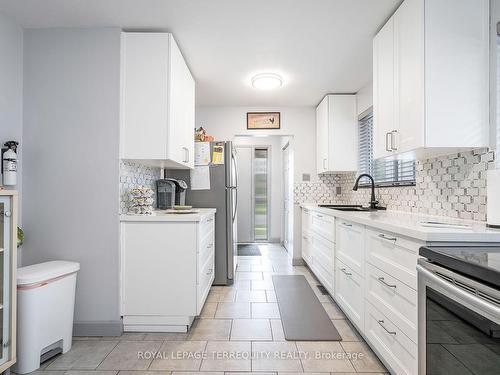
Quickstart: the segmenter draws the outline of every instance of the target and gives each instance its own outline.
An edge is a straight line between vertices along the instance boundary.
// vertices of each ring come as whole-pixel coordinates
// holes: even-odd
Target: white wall
[[[269,239],[273,242],[279,242],[283,239],[281,237],[282,231],[282,216],[283,212],[282,207],[283,198],[282,191],[283,185],[282,154],[281,145],[282,141],[280,136],[257,137],[239,136],[234,139],[235,145],[254,146],[270,146],[271,169],[270,172],[271,176],[270,197],[270,228]],[[240,217],[241,213],[240,211],[237,216]]]
[[[24,51],[24,206],[23,213],[26,236],[23,258],[24,265],[56,259],[80,262],[81,269],[78,276],[75,312],[75,329],[78,334],[113,334],[120,328],[119,299],[119,165],[118,158],[119,136],[119,94],[120,30],[109,28],[97,29],[37,29],[25,30]]]
[[[276,108],[256,107],[197,107],[196,112],[196,126],[202,126],[206,128],[208,133],[215,136],[216,140],[233,140],[235,135],[291,135],[294,137],[292,142],[295,152],[295,166],[294,173],[296,182],[301,181],[303,173],[309,173],[312,180],[316,180],[315,153],[316,142],[315,135],[315,108],[311,107],[281,107]],[[281,112],[281,129],[277,130],[266,130],[262,131],[246,129],[246,113],[256,111],[266,111]]]
[[[373,84],[369,83],[358,91],[356,94],[357,104],[357,114],[359,115],[361,114],[370,108],[373,104]]]
[[[290,143],[293,150],[294,182],[302,181],[302,175],[305,173],[310,175],[311,181],[317,181],[316,168],[316,116],[314,107],[237,107],[196,107],[196,125],[205,127],[209,135],[214,135],[217,140],[234,140],[234,135],[289,135],[293,137]],[[279,111],[281,115],[281,128],[277,130],[246,130],[246,113],[258,111]],[[289,255],[293,264],[301,264],[300,241],[300,207],[294,204],[294,235],[293,244],[289,249]]]
[[[13,140],[20,142],[20,147],[18,150],[18,184],[16,188],[22,198],[22,151],[24,146],[22,136],[22,98],[23,74],[22,70],[23,62],[23,31],[21,27],[11,21],[4,15],[0,12],[0,147],[2,147],[6,141]]]

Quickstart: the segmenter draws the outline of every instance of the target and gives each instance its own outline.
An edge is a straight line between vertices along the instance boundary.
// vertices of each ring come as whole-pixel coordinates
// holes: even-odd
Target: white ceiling
[[[165,30],[173,33],[197,81],[197,105],[294,106],[315,106],[326,93],[354,93],[371,81],[372,49],[372,37],[398,6],[402,0],[118,0],[0,0],[0,11],[11,17],[24,27],[81,27],[114,26],[131,29],[146,29]],[[282,75],[286,81],[285,87],[271,92],[257,91],[249,86],[249,78],[257,72],[274,72]]]

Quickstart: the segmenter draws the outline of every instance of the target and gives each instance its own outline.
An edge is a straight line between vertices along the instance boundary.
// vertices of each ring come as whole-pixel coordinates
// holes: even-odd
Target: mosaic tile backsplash
[[[135,162],[125,161],[120,161],[120,214],[125,214],[128,212],[129,200],[129,190],[141,186],[148,187],[156,190],[155,187],[156,182],[160,177],[161,169],[140,164]],[[154,195],[155,202],[153,207],[156,207],[156,198]]]
[[[416,185],[405,187],[382,187],[376,189],[377,198],[381,205],[393,210],[482,221],[486,221],[486,170],[495,168],[494,152],[486,149],[481,149],[468,152],[417,161],[416,166]],[[320,176],[320,182],[304,182],[296,183],[294,187],[294,199],[296,204],[307,203],[358,204],[367,205],[370,199],[371,189],[360,189],[356,192],[352,191],[356,176],[356,172],[346,174],[332,174]],[[337,187],[340,187],[340,194],[338,194]]]

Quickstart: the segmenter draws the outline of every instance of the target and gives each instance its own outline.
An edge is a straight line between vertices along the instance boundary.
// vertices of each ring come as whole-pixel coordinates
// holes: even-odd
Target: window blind
[[[359,142],[358,146],[359,160],[358,170],[360,174],[365,173],[369,174],[374,178],[376,185],[381,186],[415,185],[415,161],[386,160],[382,159],[377,160],[373,160],[373,114],[369,113],[359,121]],[[369,184],[369,180],[365,178],[361,180],[361,185]]]

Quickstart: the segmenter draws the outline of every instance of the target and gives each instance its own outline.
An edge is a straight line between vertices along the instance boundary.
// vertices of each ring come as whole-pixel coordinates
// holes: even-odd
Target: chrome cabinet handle
[[[316,213],[316,217],[321,218],[323,218],[323,215],[317,214]]]
[[[182,147],[185,151],[185,158],[184,163],[189,163],[190,157],[189,153],[189,149],[186,147]]]
[[[386,282],[384,277],[378,277],[378,279],[381,283],[390,288],[395,288],[393,289],[397,288],[397,285],[389,284]]]
[[[325,162],[328,160],[325,158],[324,157],[323,161],[322,165],[323,163],[323,169],[325,170],[328,168],[325,166]]]
[[[390,241],[392,241],[396,242],[397,240],[397,238],[395,237],[389,237],[383,234],[379,234],[378,237],[385,240]]]
[[[347,272],[346,269],[347,268],[342,268],[341,270],[344,274],[348,276],[352,276],[352,273]]]
[[[398,149],[396,141],[396,136],[398,133],[398,131],[396,130],[394,130],[390,132],[391,136],[391,151],[397,151]]]
[[[351,224],[344,222],[342,224],[347,227],[352,227],[352,224]]]
[[[384,325],[384,320],[378,320],[379,325],[385,330],[388,334],[395,335],[398,333],[394,331],[389,331]]]
[[[394,151],[392,149],[392,143],[390,147],[389,144],[392,140],[391,132],[387,132],[386,135],[386,151],[390,152]]]

